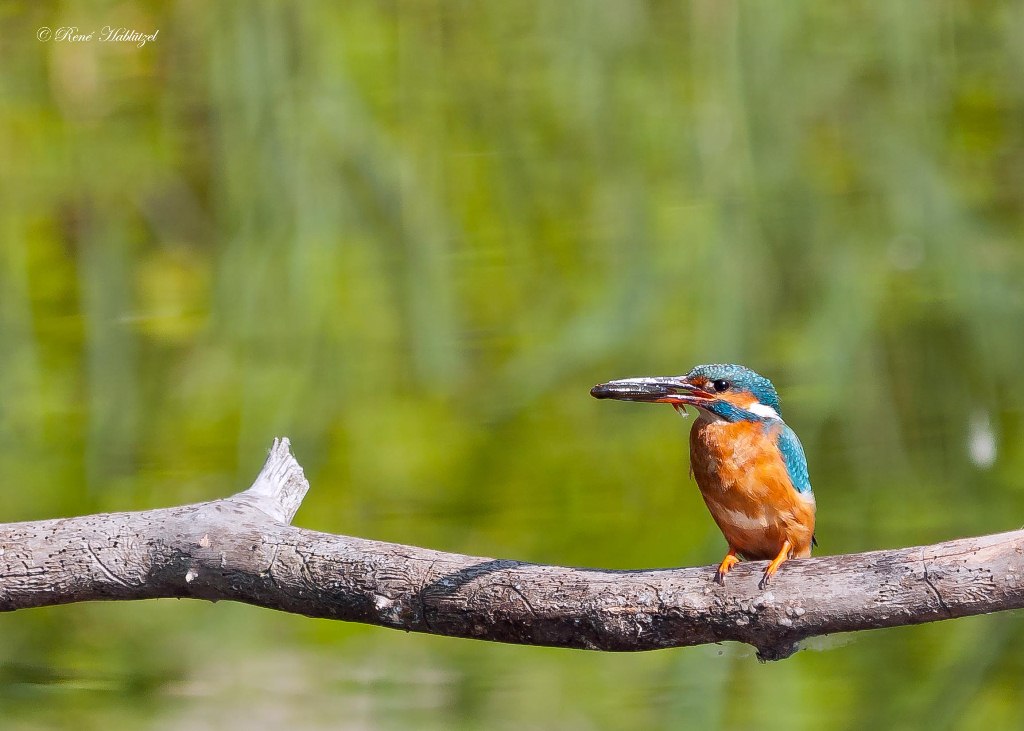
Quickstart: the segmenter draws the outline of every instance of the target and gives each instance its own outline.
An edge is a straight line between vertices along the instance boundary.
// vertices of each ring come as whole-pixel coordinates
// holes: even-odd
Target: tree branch
[[[715,567],[625,571],[569,568],[461,555],[300,529],[289,525],[309,486],[285,439],[276,440],[253,487],[226,499],[172,508],[0,525],[0,612],[81,601],[175,597],[237,601],[299,614],[373,624],[402,630],[513,643],[619,651],[636,651],[734,640],[755,646],[763,659],[781,659],[793,653],[802,639],[823,634],[913,624],[1024,607],[1024,531],[957,540],[930,546],[789,561],[765,592],[756,588],[763,566],[760,562],[743,562],[730,573],[725,588],[711,582]]]

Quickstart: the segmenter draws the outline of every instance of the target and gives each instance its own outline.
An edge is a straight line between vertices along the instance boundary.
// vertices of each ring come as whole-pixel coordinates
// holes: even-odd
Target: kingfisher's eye
[[[712,386],[715,391],[720,393],[725,391],[729,389],[730,385],[728,381],[719,379],[712,382]]]

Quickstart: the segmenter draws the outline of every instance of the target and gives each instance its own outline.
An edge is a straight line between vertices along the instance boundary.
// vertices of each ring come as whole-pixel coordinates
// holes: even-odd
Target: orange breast
[[[775,444],[777,426],[765,428],[763,423],[710,421],[698,418],[690,434],[691,469],[710,512],[732,548],[746,558],[756,560],[775,558],[787,539],[793,544],[793,557],[809,557],[814,529],[815,505],[813,495],[798,493],[791,485],[782,456]]]

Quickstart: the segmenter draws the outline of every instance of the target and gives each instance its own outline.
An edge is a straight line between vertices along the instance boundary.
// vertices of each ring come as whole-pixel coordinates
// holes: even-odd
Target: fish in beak
[[[628,401],[672,404],[677,410],[686,405],[697,407],[706,406],[716,399],[715,393],[688,381],[685,376],[671,376],[667,377],[642,377],[622,379],[596,385],[590,391],[592,396],[599,399],[610,399]]]

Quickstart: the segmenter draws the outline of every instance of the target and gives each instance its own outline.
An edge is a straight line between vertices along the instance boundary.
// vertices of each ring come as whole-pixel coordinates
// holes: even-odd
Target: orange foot
[[[767,587],[771,579],[777,571],[780,566],[789,558],[793,548],[791,542],[786,540],[777,556],[772,561],[765,570],[762,578],[759,584],[759,588],[763,590]]]
[[[725,576],[739,560],[735,549],[730,547],[729,551],[721,563],[714,577],[714,581],[720,585],[724,586],[724,582]]]

